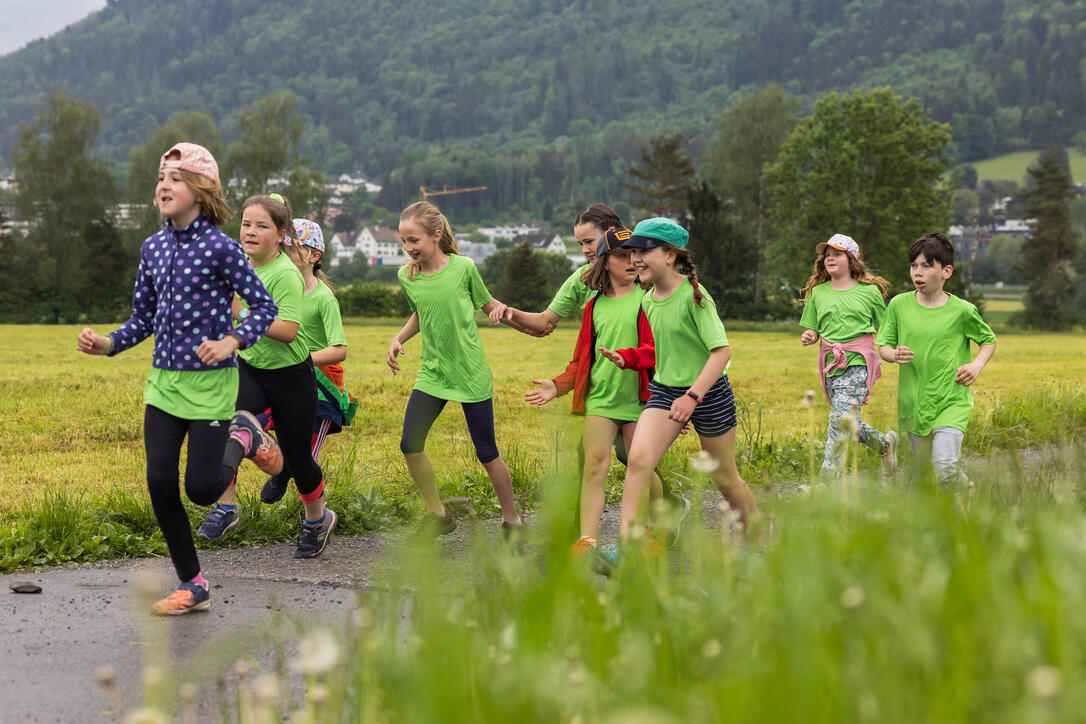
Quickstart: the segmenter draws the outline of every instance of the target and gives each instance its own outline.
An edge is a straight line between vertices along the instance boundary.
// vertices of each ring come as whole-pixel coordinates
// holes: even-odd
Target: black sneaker
[[[411,536],[413,540],[420,541],[431,541],[440,536],[446,535],[452,532],[456,527],[456,523],[454,517],[447,511],[443,516],[433,512],[427,512]]]
[[[268,504],[274,504],[282,499],[289,485],[291,477],[282,473],[268,477],[260,492],[260,498],[263,503]]]
[[[297,547],[294,556],[296,558],[312,558],[318,556],[324,551],[331,533],[338,522],[338,518],[334,511],[325,506],[324,513],[324,519],[322,523],[314,525],[310,525],[303,520],[301,533],[298,539]]]

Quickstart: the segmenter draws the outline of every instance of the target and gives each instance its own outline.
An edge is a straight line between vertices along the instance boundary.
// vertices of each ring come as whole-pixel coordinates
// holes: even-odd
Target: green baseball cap
[[[622,244],[623,248],[651,249],[666,243],[682,248],[686,248],[689,236],[687,231],[678,224],[670,219],[659,217],[654,217],[642,221],[637,224],[631,237]]]

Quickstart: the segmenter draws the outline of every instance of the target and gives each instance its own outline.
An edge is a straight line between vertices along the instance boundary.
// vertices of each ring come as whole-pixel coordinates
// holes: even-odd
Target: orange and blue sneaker
[[[210,606],[210,598],[208,588],[192,581],[188,581],[180,584],[177,590],[152,605],[151,612],[156,615],[180,615],[195,611],[207,610]]]
[[[238,410],[230,421],[229,431],[232,436],[241,441],[241,437],[233,434],[242,430],[249,434],[249,444],[244,447],[244,457],[251,459],[258,468],[270,476],[276,476],[282,471],[284,463],[280,448],[275,438],[266,432],[256,417],[246,410]]]
[[[652,558],[659,557],[667,550],[667,531],[662,528],[645,527],[643,542],[641,550],[641,555]]]

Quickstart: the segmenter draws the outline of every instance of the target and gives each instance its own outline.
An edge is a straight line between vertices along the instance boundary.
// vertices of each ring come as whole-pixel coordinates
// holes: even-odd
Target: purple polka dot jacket
[[[169,224],[143,242],[132,302],[132,315],[122,326],[108,335],[112,341],[111,356],[136,345],[153,333],[155,340],[153,367],[170,370],[206,370],[237,366],[236,355],[214,365],[205,365],[197,356],[196,349],[205,340],[220,340],[233,332],[244,349],[252,346],[263,336],[278,313],[277,306],[236,242],[217,229],[202,214],[185,229],[179,231]],[[231,301],[235,292],[249,304],[250,314],[236,329],[232,323]]]

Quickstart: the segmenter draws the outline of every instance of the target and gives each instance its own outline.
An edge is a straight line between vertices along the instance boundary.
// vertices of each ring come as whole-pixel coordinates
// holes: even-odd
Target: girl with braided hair
[[[670,219],[652,218],[640,222],[622,248],[631,248],[631,256],[642,282],[653,286],[641,299],[655,342],[655,377],[649,384],[650,397],[639,417],[630,450],[621,508],[620,537],[627,541],[639,520],[642,500],[654,469],[688,422],[693,424],[703,450],[719,463],[711,476],[743,527],[759,510],[753,494],[738,473],[735,460],[736,413],[733,394],[727,376],[731,353],[726,333],[711,296],[698,285],[696,269],[687,248],[688,232]],[[659,537],[648,529],[643,550],[646,555],[660,554]],[[624,359],[611,360],[622,368]]]

